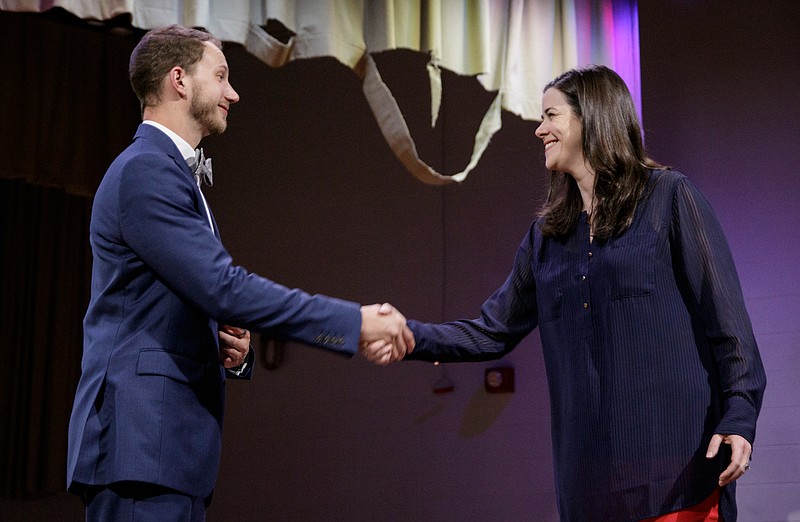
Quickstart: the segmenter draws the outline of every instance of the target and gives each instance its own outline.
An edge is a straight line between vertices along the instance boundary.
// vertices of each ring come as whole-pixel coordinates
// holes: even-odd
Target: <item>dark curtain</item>
[[[127,67],[130,54],[142,33],[123,27],[124,20],[112,20],[106,25],[88,24],[57,8],[44,14],[0,12],[0,47],[3,51],[3,70],[0,76],[0,160],[0,179],[23,179],[33,184],[61,187],[70,193],[91,196],[110,162],[130,141],[140,120],[140,107],[128,80]]]
[[[0,353],[0,497],[13,499],[44,495],[65,490],[67,425],[79,373],[82,348],[82,320],[89,298],[91,259],[88,230],[92,195],[111,160],[128,145],[140,120],[138,104],[127,79],[127,60],[140,35],[119,21],[101,26],[78,20],[59,9],[43,14],[0,12],[0,47],[3,51],[3,71],[0,75],[0,255],[0,328],[4,339]]]
[[[63,490],[65,486],[67,424],[79,375],[82,346],[82,316],[88,303],[91,260],[88,238],[88,225],[92,199],[66,194],[63,190],[33,186],[21,181],[0,180],[0,274],[0,330],[3,334],[2,353],[0,360],[0,452],[0,493],[5,498],[20,498]]]

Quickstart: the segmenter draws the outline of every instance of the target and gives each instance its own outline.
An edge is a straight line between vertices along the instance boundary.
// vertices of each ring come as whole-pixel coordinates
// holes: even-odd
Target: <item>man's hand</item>
[[[372,362],[379,365],[386,365],[392,362],[400,360],[408,353],[412,352],[415,344],[413,334],[407,326],[405,317],[389,303],[361,306],[362,322],[359,350],[362,355]]]
[[[227,325],[223,325],[219,332],[220,348],[220,359],[224,367],[228,369],[240,366],[245,360],[250,348],[250,340],[251,336],[248,330]]]
[[[752,450],[751,444],[744,438],[738,435],[726,435],[717,434],[713,435],[708,447],[706,458],[714,458],[717,454],[722,443],[730,445],[732,450],[731,461],[729,465],[722,473],[719,478],[719,485],[724,486],[740,478],[749,468],[749,463]]]

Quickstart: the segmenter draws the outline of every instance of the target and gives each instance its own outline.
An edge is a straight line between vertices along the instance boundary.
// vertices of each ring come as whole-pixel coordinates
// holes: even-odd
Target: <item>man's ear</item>
[[[186,81],[187,77],[186,72],[182,67],[176,66],[168,72],[168,79],[169,87],[182,98],[186,98],[187,94],[187,88]]]

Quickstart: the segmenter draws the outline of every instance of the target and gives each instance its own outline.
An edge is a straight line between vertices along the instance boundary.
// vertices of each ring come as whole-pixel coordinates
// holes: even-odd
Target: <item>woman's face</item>
[[[577,178],[582,176],[589,171],[586,164],[582,149],[582,123],[572,110],[563,94],[555,88],[549,88],[543,93],[542,104],[543,111],[541,124],[534,133],[544,142],[545,154],[545,164],[549,170],[568,173]]]

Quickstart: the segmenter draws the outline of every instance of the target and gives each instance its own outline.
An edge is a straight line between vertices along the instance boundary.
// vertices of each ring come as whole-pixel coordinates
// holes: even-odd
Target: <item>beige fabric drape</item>
[[[247,50],[272,67],[279,67],[291,60],[331,55],[355,71],[363,80],[365,97],[391,149],[409,171],[423,182],[434,184],[463,181],[478,162],[494,133],[500,129],[502,108],[531,121],[540,119],[542,87],[555,76],[573,67],[599,62],[617,70],[628,84],[638,105],[640,89],[636,0],[230,0],[222,2],[207,0],[110,0],[99,2],[85,0],[52,0],[45,7],[59,6],[82,18],[104,19],[130,12],[133,26],[146,29],[175,23],[206,28],[223,40],[243,44]],[[440,66],[464,75],[477,75],[484,88],[498,93],[475,133],[475,142],[471,159],[463,171],[442,176],[421,159],[398,106],[369,53],[404,47],[430,54],[431,124],[435,125],[441,98]],[[268,19],[277,20],[296,34],[286,44],[263,30]],[[39,11],[44,3],[31,0],[0,0],[0,10]]]

